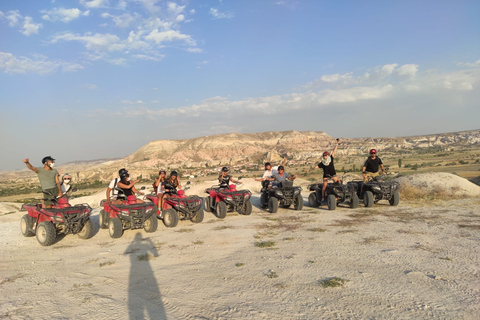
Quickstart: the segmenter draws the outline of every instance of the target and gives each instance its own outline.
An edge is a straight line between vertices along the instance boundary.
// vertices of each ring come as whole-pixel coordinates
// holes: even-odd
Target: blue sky
[[[0,129],[1,170],[23,168],[22,159],[29,156],[34,165],[39,165],[42,156],[53,155],[59,164],[70,161],[126,156],[152,140],[189,138],[222,133],[303,130],[323,131],[334,137],[401,136],[479,129],[480,107],[480,1],[307,1],[253,0],[231,1],[91,0],[54,1],[50,0],[25,1],[1,0],[0,5],[0,103],[2,118]]]

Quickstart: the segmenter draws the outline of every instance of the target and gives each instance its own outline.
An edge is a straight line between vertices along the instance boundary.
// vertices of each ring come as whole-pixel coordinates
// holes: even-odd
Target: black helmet
[[[42,164],[45,164],[49,161],[54,161],[56,160],[51,157],[51,156],[47,156],[42,159]]]
[[[120,175],[124,172],[128,173],[128,171],[124,168],[123,168],[119,170],[118,173]]]
[[[176,171],[171,171],[170,176],[177,176],[178,178],[178,172]]]
[[[125,180],[128,176],[129,178],[129,174],[126,170],[124,171],[121,173],[120,172],[120,176],[121,180]]]
[[[267,166],[271,166],[270,162],[266,162],[268,163],[265,163],[265,169]]]
[[[223,172],[228,172],[229,171],[227,167],[224,167],[220,170]]]
[[[284,170],[284,166],[280,165],[278,168],[278,172],[280,170]]]

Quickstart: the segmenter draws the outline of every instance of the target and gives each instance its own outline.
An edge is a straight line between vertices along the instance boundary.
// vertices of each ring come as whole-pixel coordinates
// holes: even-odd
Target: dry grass
[[[432,188],[421,188],[404,183],[400,185],[399,191],[401,200],[429,201],[436,200],[441,200],[464,199],[469,197],[465,195],[457,194],[460,189],[459,187],[453,187],[449,189],[440,186],[436,186]]]
[[[182,228],[178,230],[175,232],[184,233],[193,233],[194,231],[194,229],[188,228]]]
[[[459,224],[458,227],[461,228],[467,228],[471,229],[480,230],[480,225],[473,225],[463,224]]]
[[[326,288],[331,287],[339,287],[343,286],[346,281],[349,281],[347,280],[336,277],[332,277],[334,278],[330,278],[319,281],[319,283],[322,287]]]
[[[154,255],[149,253],[144,253],[146,254],[141,254],[137,255],[137,260],[140,261],[149,261],[155,259],[157,256]]]
[[[262,248],[268,248],[272,247],[276,245],[276,242],[272,241],[258,241],[260,242],[256,242],[253,244],[257,247]]]
[[[371,244],[377,243],[381,243],[383,242],[382,238],[376,237],[366,237],[368,238],[364,238],[362,243],[366,245]]]
[[[307,229],[307,231],[316,232],[326,232],[327,230],[328,229],[318,228],[309,228],[311,229]]]
[[[115,260],[110,260],[103,262],[98,265],[101,267],[111,265],[113,265],[115,262]]]
[[[212,229],[213,230],[217,231],[221,230],[230,229],[235,229],[235,227],[230,225],[226,225],[222,226],[219,226]]]
[[[9,277],[6,278],[1,280],[0,282],[0,286],[1,285],[5,283],[12,282],[16,281],[16,280],[24,277],[26,275],[22,274],[19,274]]]

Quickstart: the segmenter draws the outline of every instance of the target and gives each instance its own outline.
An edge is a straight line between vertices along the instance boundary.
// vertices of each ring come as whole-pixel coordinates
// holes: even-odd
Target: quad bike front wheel
[[[177,213],[175,209],[171,208],[170,209],[164,210],[162,213],[163,217],[163,221],[164,225],[168,228],[172,228],[177,226],[179,219],[178,213]]]
[[[200,206],[195,215],[195,216],[190,219],[193,223],[199,223],[203,221],[204,217],[204,211],[201,206]]]
[[[101,229],[105,229],[108,228],[107,215],[107,213],[102,209],[99,214],[99,224]]]
[[[400,200],[400,196],[398,191],[394,191],[389,201],[390,205],[392,206],[396,206],[398,205]]]
[[[358,207],[359,203],[359,199],[357,194],[355,193],[354,193],[351,198],[350,204],[350,208],[353,208],[354,209]]]
[[[227,211],[226,203],[222,201],[221,201],[216,204],[215,212],[215,216],[216,214],[217,218],[223,219],[226,217]]]
[[[262,193],[260,199],[260,204],[262,209],[266,209],[268,206],[268,197],[266,193]]]
[[[365,206],[366,207],[372,207],[374,202],[373,193],[370,191],[366,191],[364,194],[363,198],[363,202]]]
[[[119,238],[122,236],[123,232],[123,226],[122,222],[119,218],[115,217],[116,218],[111,219],[108,224],[109,234],[112,238]]]
[[[336,196],[333,194],[329,194],[327,197],[327,201],[328,209],[331,210],[335,210],[336,208],[337,203]]]
[[[299,194],[295,197],[294,202],[294,209],[297,210],[302,210],[304,204],[303,202],[303,198],[301,194]]]
[[[268,201],[268,207],[270,212],[272,213],[276,213],[278,210],[278,199],[274,197],[271,197]]]
[[[319,207],[319,203],[317,201],[317,197],[315,192],[311,192],[313,193],[310,193],[308,200],[310,206],[313,207]]]
[[[93,221],[89,218],[85,223],[81,231],[79,232],[78,233],[78,237],[82,239],[88,239],[94,236],[94,226]]]
[[[204,210],[208,212],[213,212],[212,206],[213,200],[214,199],[210,196],[206,196],[208,197],[205,197],[204,202]]]
[[[35,235],[35,232],[32,231],[34,223],[34,218],[33,218],[27,214],[23,215],[25,216],[22,216],[20,224],[22,234],[26,237],[31,237]]]
[[[36,231],[36,237],[38,242],[43,246],[49,246],[53,244],[55,242],[56,238],[56,229],[52,222],[42,222],[37,226]]]
[[[156,215],[154,212],[149,218],[145,220],[144,225],[144,230],[148,233],[152,233],[156,231],[158,227],[158,221],[156,217]]]
[[[252,212],[252,208],[253,210],[252,204],[250,199],[249,199],[245,202],[244,206],[243,215],[250,215]]]

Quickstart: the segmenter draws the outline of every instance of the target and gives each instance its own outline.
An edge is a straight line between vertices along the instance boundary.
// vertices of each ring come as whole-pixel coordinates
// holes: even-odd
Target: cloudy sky
[[[401,0],[396,1],[256,0],[167,1],[159,0],[32,0],[28,1],[2,0],[0,4],[0,148],[2,156],[0,170],[23,168],[22,158],[29,157],[34,165],[39,165],[42,156],[53,155],[59,164],[70,161],[126,156],[152,140],[189,138],[229,132],[249,133],[276,130],[308,130],[323,131],[334,137],[400,136],[480,129],[480,1]]]

